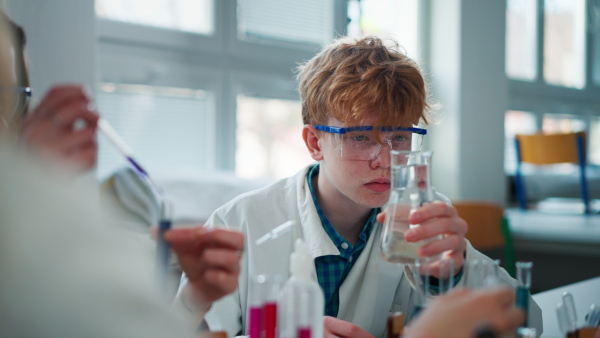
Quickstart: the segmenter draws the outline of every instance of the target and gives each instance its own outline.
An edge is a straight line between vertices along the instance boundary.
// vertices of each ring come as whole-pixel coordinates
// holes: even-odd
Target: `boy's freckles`
[[[341,161],[340,168],[345,168],[341,182],[345,190],[347,188],[346,195],[352,199],[355,203],[372,208],[381,206],[388,201],[391,184],[390,183],[390,173],[389,169],[384,169],[380,168],[376,169],[371,168],[370,161]]]

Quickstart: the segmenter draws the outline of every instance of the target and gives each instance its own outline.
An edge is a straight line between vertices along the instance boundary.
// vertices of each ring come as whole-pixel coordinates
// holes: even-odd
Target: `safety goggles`
[[[32,90],[28,87],[0,87],[0,117],[4,125],[8,125],[8,123],[22,117],[26,113],[27,106],[32,94]]]
[[[314,125],[315,129],[332,134],[334,147],[342,158],[356,160],[373,160],[379,155],[385,144],[390,148],[386,151],[395,150],[395,151],[408,150],[421,150],[423,136],[427,134],[427,130],[414,127],[383,127],[379,129],[379,138],[375,137],[372,126],[349,127],[345,128],[320,125]]]

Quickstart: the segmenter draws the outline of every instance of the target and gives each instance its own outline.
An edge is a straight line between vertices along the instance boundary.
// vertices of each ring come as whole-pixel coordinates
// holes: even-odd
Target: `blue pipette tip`
[[[138,172],[146,176],[147,177],[149,176],[147,172],[132,158],[128,156],[127,155],[127,160],[131,163]]]

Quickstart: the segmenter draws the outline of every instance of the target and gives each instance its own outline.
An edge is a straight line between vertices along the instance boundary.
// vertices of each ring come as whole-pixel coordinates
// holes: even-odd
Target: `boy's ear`
[[[320,137],[320,133],[314,127],[310,125],[304,125],[302,135],[303,139],[312,158],[316,161],[321,161],[323,158],[322,145]]]

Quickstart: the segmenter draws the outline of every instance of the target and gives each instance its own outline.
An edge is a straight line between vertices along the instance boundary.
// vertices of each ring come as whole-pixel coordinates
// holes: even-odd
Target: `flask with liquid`
[[[386,215],[381,242],[381,252],[384,259],[393,263],[414,264],[420,257],[417,252],[419,247],[442,236],[438,236],[417,242],[407,242],[405,238],[405,232],[420,225],[418,224],[410,224],[409,217],[412,213],[425,204],[432,202],[435,198],[435,193],[431,185],[431,167],[432,151],[391,151],[391,186],[390,198],[384,209]],[[440,255],[429,257],[433,261],[439,259]]]

